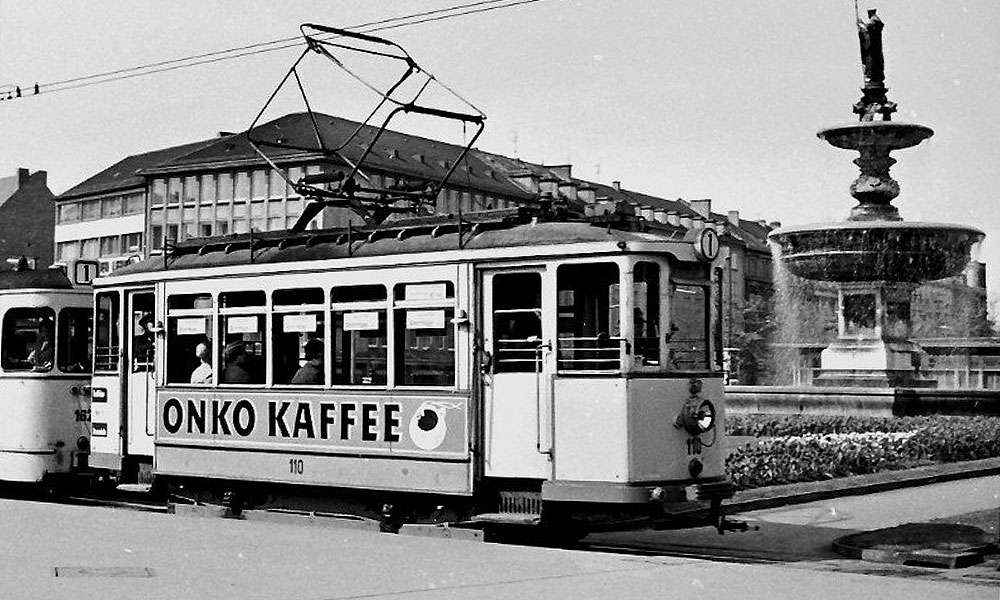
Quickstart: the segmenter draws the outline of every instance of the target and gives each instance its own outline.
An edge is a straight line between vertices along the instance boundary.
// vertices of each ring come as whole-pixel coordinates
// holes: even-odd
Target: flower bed
[[[726,460],[726,468],[738,489],[744,489],[779,484],[819,480],[909,468],[929,464],[1000,457],[1000,419],[985,417],[946,417],[938,416],[891,418],[865,417],[739,415],[727,417],[727,434],[734,436],[755,436],[757,441],[733,449]]]

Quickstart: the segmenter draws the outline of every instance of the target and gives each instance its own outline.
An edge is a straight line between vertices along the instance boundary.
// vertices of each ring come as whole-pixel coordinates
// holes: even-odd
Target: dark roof
[[[0,271],[0,290],[37,289],[72,289],[72,284],[64,273],[57,269],[45,269],[47,270],[11,271]]]
[[[429,180],[441,179],[460,156],[462,147],[432,139],[386,130],[364,162],[368,169]],[[181,154],[172,159],[144,168],[143,174],[152,175],[248,165],[259,165],[264,163],[248,142],[247,131],[229,137],[214,139],[194,151]],[[310,114],[301,112],[287,115],[255,127],[252,132],[255,139],[274,143],[265,147],[266,154],[277,163],[301,162],[321,156]],[[510,180],[503,171],[496,170],[482,159],[483,153],[472,150],[451,176],[450,187],[460,188],[465,186],[511,198],[530,198],[529,194]],[[360,123],[315,112],[316,125],[327,148],[338,147],[353,134]],[[360,135],[341,151],[350,160],[357,162],[378,128],[362,125]]]
[[[58,196],[55,200],[60,201],[98,194],[121,191],[133,188],[144,188],[146,183],[142,171],[173,159],[184,154],[198,149],[220,138],[201,141],[130,156],[89,178]]]

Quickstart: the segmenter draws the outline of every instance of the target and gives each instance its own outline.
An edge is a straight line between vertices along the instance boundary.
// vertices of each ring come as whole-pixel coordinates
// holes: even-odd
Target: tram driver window
[[[672,309],[670,331],[665,334],[667,341],[669,363],[672,368],[679,370],[705,370],[708,366],[708,297],[707,290],[704,286],[675,283],[671,287]]]
[[[325,381],[325,345],[323,339],[325,334],[324,307],[325,296],[323,290],[319,288],[276,290],[272,300],[274,313],[272,323],[272,353],[273,379],[275,384],[322,385]]]
[[[51,370],[54,357],[55,333],[55,315],[51,308],[43,307],[41,308],[15,308],[8,310],[4,317],[2,335],[0,342],[0,361],[5,371],[24,371],[45,372]]]
[[[96,333],[94,364],[94,370],[100,372],[112,372],[117,371],[119,363],[120,344],[119,337],[119,296],[117,292],[102,292],[97,295],[96,302]]]
[[[265,294],[261,291],[248,291],[246,292],[225,292],[220,295],[220,359],[221,373],[220,382],[224,384],[264,384],[266,362],[264,336],[266,319],[265,310]]]
[[[91,372],[92,314],[91,310],[84,308],[67,308],[60,311],[58,329],[58,368],[64,372],[76,373]]]
[[[613,263],[562,264],[557,271],[558,370],[615,370],[620,368],[620,357],[622,345],[619,304],[619,268]]]
[[[395,287],[395,337],[394,341],[396,384],[409,386],[453,386],[455,382],[455,363],[454,286],[452,282],[416,283],[400,284]]]
[[[634,267],[633,280],[633,322],[634,340],[633,344],[636,366],[654,366],[660,364],[660,301],[659,286],[660,270],[658,264],[650,262],[637,262]]]

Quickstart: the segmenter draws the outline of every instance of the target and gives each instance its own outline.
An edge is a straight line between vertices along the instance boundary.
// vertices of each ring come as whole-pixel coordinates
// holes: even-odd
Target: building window
[[[82,220],[86,221],[89,220],[95,220],[101,218],[101,200],[87,200],[82,203]]]
[[[101,201],[101,218],[112,218],[120,216],[122,212],[122,196],[112,196],[114,197],[103,198]]]
[[[231,202],[233,199],[233,177],[231,173],[220,173],[218,176],[218,202]]]
[[[106,257],[115,256],[121,254],[121,245],[119,236],[107,236],[100,238],[100,257]]]
[[[200,193],[199,179],[194,176],[189,176],[184,179],[184,203],[186,206],[190,205],[196,205],[199,201],[199,191]]]
[[[124,252],[136,252],[140,251],[142,243],[142,232],[134,232],[136,233],[125,234],[124,239]]]
[[[207,174],[201,177],[201,202],[204,204],[214,204],[217,198],[216,191],[216,186],[215,175]]]
[[[80,254],[80,244],[78,240],[57,243],[57,260],[64,261],[70,261],[79,258]]]
[[[258,169],[251,172],[251,196],[252,200],[265,200],[268,196],[268,172],[265,170]]]
[[[100,247],[98,238],[89,238],[82,241],[81,257],[87,259],[98,259]]]
[[[173,177],[168,180],[167,185],[167,202],[168,206],[176,206],[180,204],[182,192],[182,180],[178,177]]]
[[[151,250],[158,251],[163,249],[163,225],[153,225],[150,230],[151,244]]]
[[[139,193],[140,194],[131,194],[125,197],[124,214],[128,215],[135,214],[140,214],[144,212],[145,206],[143,194]]]
[[[269,171],[270,184],[269,189],[269,197],[273,199],[283,199],[285,196],[286,183],[279,170],[271,169]]]
[[[166,200],[167,188],[165,179],[157,179],[152,182],[150,194],[150,203],[152,207],[163,206]]]
[[[58,208],[57,217],[57,221],[60,223],[74,222],[80,220],[80,204],[77,202],[67,202],[69,203],[60,204]]]
[[[250,178],[248,172],[236,172],[235,185],[235,190],[233,198],[235,202],[244,202],[250,199]]]

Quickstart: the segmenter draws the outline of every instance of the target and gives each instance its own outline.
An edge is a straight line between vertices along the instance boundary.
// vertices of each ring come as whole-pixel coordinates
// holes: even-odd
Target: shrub
[[[739,416],[727,425],[729,435],[753,435],[759,438],[757,442],[734,449],[726,459],[727,470],[738,488],[743,489],[786,483],[810,481],[908,468],[921,465],[996,457],[1000,457],[1000,419],[985,417],[953,417],[935,416],[898,418],[815,416]]]

